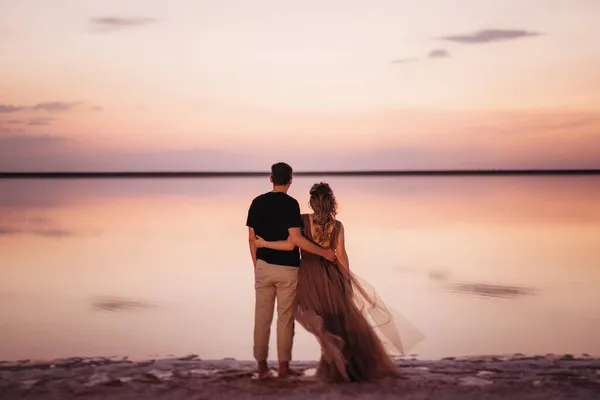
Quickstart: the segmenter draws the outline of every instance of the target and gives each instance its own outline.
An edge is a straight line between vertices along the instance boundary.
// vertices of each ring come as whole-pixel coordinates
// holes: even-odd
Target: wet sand
[[[314,378],[316,362],[294,362],[294,368],[305,374],[298,378],[255,380],[253,362],[230,359],[218,360],[202,360],[195,355],[179,358],[136,361],[111,358],[74,358],[49,361],[34,361],[0,362],[0,399],[5,400],[32,398],[43,400],[53,400],[74,398],[127,400],[132,399],[253,399],[257,398],[318,399],[344,399],[348,398],[421,400],[426,399],[600,399],[600,359],[587,356],[553,355],[527,357],[523,355],[450,358],[439,360],[402,359],[397,361],[402,376],[365,384],[322,384]]]

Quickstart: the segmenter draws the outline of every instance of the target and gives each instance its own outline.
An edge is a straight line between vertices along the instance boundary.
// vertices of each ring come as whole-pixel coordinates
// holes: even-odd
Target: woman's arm
[[[340,265],[345,268],[349,270],[349,259],[346,251],[345,244],[345,237],[344,228],[341,222],[339,222],[340,226],[340,230],[338,235],[336,248],[337,252],[337,259]]]
[[[293,250],[296,246],[289,235],[286,241],[266,241],[262,238],[260,236],[256,236],[255,241],[256,247],[269,248],[269,249],[285,251],[289,251]]]

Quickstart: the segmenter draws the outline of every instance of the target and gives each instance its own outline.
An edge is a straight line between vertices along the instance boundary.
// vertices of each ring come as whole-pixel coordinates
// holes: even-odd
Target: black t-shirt
[[[303,229],[303,224],[298,203],[295,199],[283,192],[268,192],[255,198],[249,208],[246,225],[254,229],[255,234],[268,241],[274,241],[287,240],[289,233],[287,229],[297,227]],[[284,251],[262,248],[257,249],[257,258],[271,264],[297,267],[300,263],[300,255],[298,247],[291,251]]]

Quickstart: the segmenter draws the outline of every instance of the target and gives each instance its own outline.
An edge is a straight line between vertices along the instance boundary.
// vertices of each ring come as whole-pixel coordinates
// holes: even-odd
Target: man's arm
[[[303,250],[312,253],[316,254],[329,260],[330,261],[334,261],[336,257],[335,256],[335,251],[331,249],[325,249],[321,247],[313,242],[307,239],[302,233],[301,228],[297,227],[293,227],[288,229],[292,242]]]
[[[248,234],[249,246],[254,268],[256,268],[257,260],[257,249],[255,241],[256,234],[254,229],[257,225],[258,219],[256,203],[256,199],[252,201],[252,202],[249,208],[246,223],[247,228],[248,226]]]
[[[257,260],[256,251],[257,253],[257,248],[255,242],[255,238],[256,236],[253,228],[249,227],[249,236],[248,238],[250,251],[253,262],[253,263],[254,268],[256,268]]]
[[[337,240],[337,247],[336,245],[337,253],[337,260],[344,268],[349,269],[349,260],[345,245],[345,235],[344,228],[341,222],[339,223],[340,229]]]

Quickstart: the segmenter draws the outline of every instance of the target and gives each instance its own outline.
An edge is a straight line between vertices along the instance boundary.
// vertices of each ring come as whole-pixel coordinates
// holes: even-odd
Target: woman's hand
[[[261,237],[257,235],[256,234],[255,240],[255,244],[257,248],[265,248],[266,246],[266,241]]]

